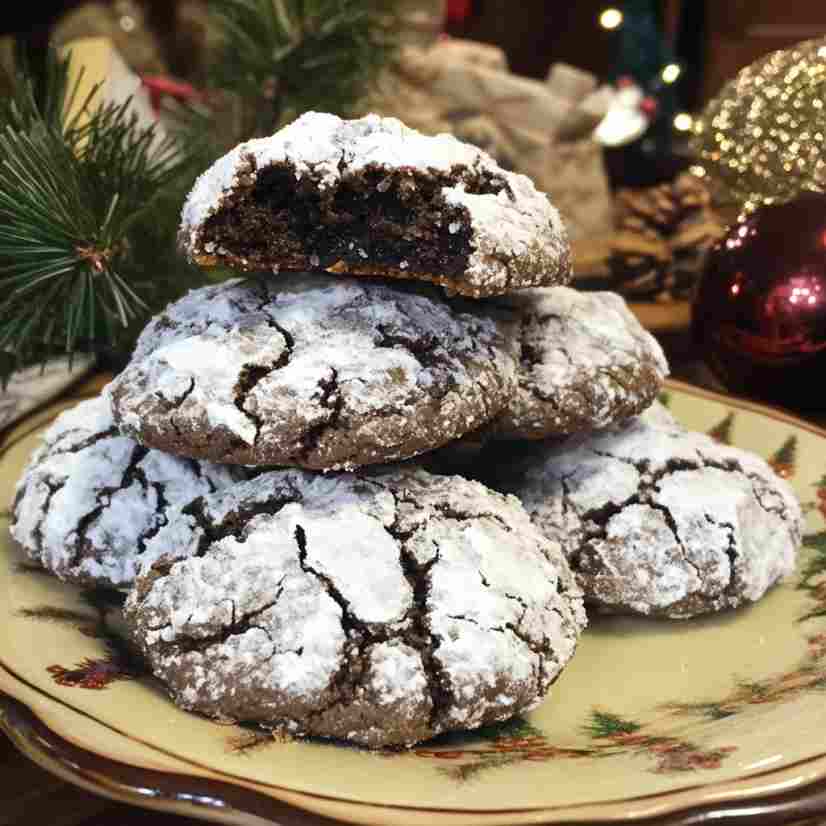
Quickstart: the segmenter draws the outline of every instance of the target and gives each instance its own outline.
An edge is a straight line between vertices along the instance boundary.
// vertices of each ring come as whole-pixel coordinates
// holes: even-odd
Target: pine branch
[[[236,140],[270,134],[285,122],[310,109],[346,114],[363,98],[378,74],[395,53],[396,43],[392,22],[399,0],[211,0],[210,8],[224,43],[220,56],[214,61],[211,81],[214,87],[236,94],[241,102]]]
[[[15,364],[41,359],[60,350],[70,354],[79,349],[97,352],[118,345],[129,325],[148,311],[154,293],[153,280],[158,271],[147,268],[147,261],[159,258],[159,248],[134,243],[154,224],[171,251],[178,215],[158,212],[159,203],[181,182],[184,157],[175,140],[158,138],[154,127],[142,128],[129,110],[129,102],[90,108],[88,98],[75,118],[67,119],[73,93],[68,84],[67,61],[49,52],[43,95],[37,100],[33,79],[23,72],[14,96],[0,111],[0,297],[0,351],[13,355]]]
[[[42,75],[36,77],[25,55],[17,54],[17,71],[11,77],[4,77],[5,84],[14,94],[0,98],[0,127],[4,132],[7,127],[24,131],[29,130],[37,122],[57,132],[63,132],[66,126],[72,126],[67,121],[67,114],[76,99],[83,73],[78,76],[74,85],[70,86],[69,77],[69,58],[59,59],[51,52],[46,58]]]
[[[185,111],[180,133],[162,141],[153,129],[141,128],[126,105],[92,106],[98,87],[83,101],[76,100],[80,83],[70,84],[69,61],[49,50],[40,75],[23,65],[13,81],[13,95],[0,101],[0,360],[0,378],[16,365],[82,349],[102,354],[124,349],[148,314],[203,278],[176,254],[174,242],[180,206],[196,175],[229,146],[254,135],[269,134],[286,121],[311,108],[345,114],[360,101],[396,49],[392,22],[400,0],[209,0],[223,38],[222,56],[212,61],[215,91],[232,102],[233,119],[194,106]]]

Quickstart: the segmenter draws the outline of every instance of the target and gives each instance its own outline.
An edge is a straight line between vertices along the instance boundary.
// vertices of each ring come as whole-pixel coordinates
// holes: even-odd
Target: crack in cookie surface
[[[107,399],[100,397],[85,401],[60,415],[44,435],[42,444],[32,456],[16,490],[11,530],[29,556],[63,579],[89,585],[120,587],[130,585],[147,544],[165,522],[167,509],[202,493],[216,490],[242,477],[238,471],[162,455],[120,435],[114,427]]]
[[[471,308],[466,301],[453,306],[432,295],[378,282],[369,283],[306,274],[293,276],[287,285],[234,281],[192,292],[150,323],[139,340],[132,362],[114,383],[110,392],[116,418],[122,430],[143,444],[170,452],[230,463],[294,466],[330,470],[405,459],[439,446],[487,422],[503,407],[515,381],[515,346],[494,308]]]
[[[687,432],[671,421],[637,418],[624,425],[550,446],[523,460],[515,471],[499,480],[500,486],[517,494],[545,533],[561,542],[588,600],[597,610],[682,617],[729,608],[761,598],[768,588],[793,570],[801,532],[801,510],[790,488],[758,457],[717,443],[703,434]]]
[[[668,372],[668,366],[659,344],[639,323],[619,296],[611,293],[579,293],[564,286],[530,291],[497,301],[513,313],[520,358],[517,379],[517,391],[491,426],[499,437],[541,439],[604,427],[642,412],[656,397]]]
[[[382,472],[315,476],[298,471],[276,471],[189,504],[152,541],[172,550],[144,571],[127,604],[126,615],[136,641],[180,704],[211,715],[281,726],[299,733],[348,738],[367,745],[410,744],[443,731],[501,720],[538,701],[571,656],[584,621],[580,597],[558,547],[541,537],[517,503],[460,478],[438,478],[409,467]],[[271,603],[275,580],[280,588],[276,610],[259,612],[254,626],[239,628],[236,616]],[[471,594],[483,586],[490,591],[481,605]],[[478,623],[461,631],[458,615]]]

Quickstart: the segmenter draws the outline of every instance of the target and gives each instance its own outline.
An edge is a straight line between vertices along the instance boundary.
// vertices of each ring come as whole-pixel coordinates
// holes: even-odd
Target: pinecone
[[[701,181],[689,173],[683,173],[671,182],[644,189],[620,189],[616,196],[616,234],[612,242],[610,266],[616,289],[629,297],[640,299],[683,299],[688,297],[701,273],[709,250],[724,232],[724,224],[712,208],[710,192]]]

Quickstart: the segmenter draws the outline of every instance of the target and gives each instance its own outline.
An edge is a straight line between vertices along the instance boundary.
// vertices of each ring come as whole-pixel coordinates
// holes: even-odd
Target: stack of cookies
[[[395,120],[370,116],[353,122],[311,112],[270,138],[243,143],[202,175],[184,206],[179,243],[197,264],[248,271],[251,275],[194,291],[152,320],[140,337],[131,362],[100,396],[61,416],[47,433],[18,487],[12,532],[30,556],[67,581],[129,589],[124,613],[134,641],[179,705],[210,716],[377,746],[411,745],[439,733],[498,722],[537,706],[570,659],[585,625],[584,598],[597,610],[685,617],[757,599],[793,566],[801,512],[788,488],[762,461],[684,431],[654,403],[668,369],[662,351],[615,294],[572,291],[568,240],[557,212],[527,178],[502,170],[488,155],[449,136],[424,137]],[[461,463],[488,482],[438,472]]]

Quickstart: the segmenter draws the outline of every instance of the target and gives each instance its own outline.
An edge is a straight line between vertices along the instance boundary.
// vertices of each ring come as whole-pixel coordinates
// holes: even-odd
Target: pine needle
[[[210,7],[216,27],[222,38],[222,53],[212,64],[211,86],[238,96],[241,106],[239,134],[232,137],[236,141],[270,134],[286,122],[311,109],[346,115],[362,100],[381,71],[394,56],[397,44],[394,24],[397,20],[398,0],[211,0]]]
[[[16,79],[14,96],[0,105],[0,348],[15,359],[3,359],[4,370],[61,352],[71,355],[77,348],[97,353],[120,344],[128,327],[158,303],[157,283],[188,267],[182,262],[174,265],[174,237],[177,227],[177,211],[186,181],[186,158],[179,141],[157,138],[155,127],[141,127],[127,103],[90,107],[91,96],[83,103],[87,110],[66,120],[72,99],[77,97],[77,84],[69,84],[68,61],[50,50],[39,86],[24,67]],[[168,274],[152,272],[157,263],[171,268]]]
[[[11,96],[0,100],[0,380],[16,366],[79,350],[103,354],[123,351],[135,337],[147,315],[204,278],[175,252],[175,240],[181,203],[196,176],[230,146],[250,137],[270,134],[286,122],[312,108],[347,115],[358,105],[395,52],[398,0],[208,0],[222,41],[221,55],[212,61],[211,89],[230,104],[230,117],[213,115],[209,108],[196,104],[173,107],[181,123],[169,138],[161,140],[154,127],[141,127],[126,103],[96,106],[100,89],[95,86],[79,104],[80,79],[69,82],[69,59],[49,50],[41,75],[23,63],[9,85]]]

